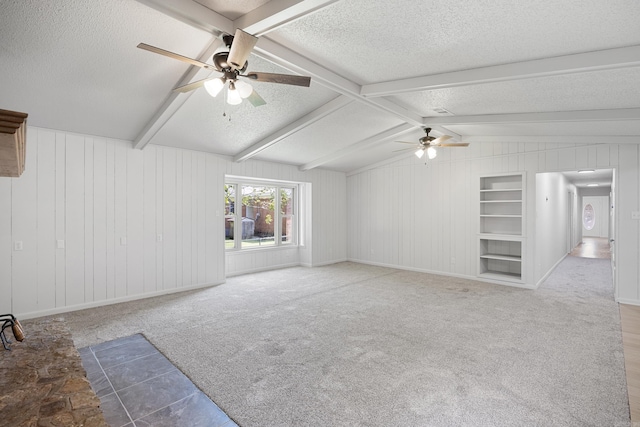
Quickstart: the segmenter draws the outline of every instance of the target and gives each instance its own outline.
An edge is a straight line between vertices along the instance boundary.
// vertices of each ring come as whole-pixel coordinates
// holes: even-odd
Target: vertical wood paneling
[[[115,257],[114,261],[115,267],[115,297],[123,297],[127,295],[128,286],[127,279],[127,246],[128,242],[127,235],[127,152],[129,147],[125,146],[124,143],[115,141],[114,144],[114,211],[115,239],[114,251]]]
[[[143,262],[144,292],[153,292],[157,290],[156,284],[157,270],[157,246],[161,244],[158,240],[156,231],[157,209],[156,203],[158,190],[156,186],[157,180],[157,172],[156,165],[158,153],[155,146],[147,146],[143,151],[143,186],[144,190],[143,201]]]
[[[176,221],[175,229],[176,239],[176,250],[175,254],[176,258],[175,265],[176,271],[174,279],[175,283],[174,284],[175,287],[182,287],[184,279],[183,274],[184,228],[185,228],[183,206],[184,177],[183,172],[184,167],[183,160],[185,154],[189,155],[192,153],[185,153],[182,151],[176,151],[176,160],[175,164],[176,170],[175,176],[176,180],[175,201]]]
[[[177,176],[176,167],[176,151],[172,149],[163,149],[162,186],[163,186],[162,215],[164,239],[163,246],[163,269],[162,273],[163,285],[162,289],[172,289],[176,287],[176,250],[177,246],[176,227],[177,216],[176,213],[176,180]]]
[[[222,227],[222,217],[218,218],[214,215],[207,218],[206,211],[206,207],[207,195],[205,190],[206,184],[206,160],[204,156],[198,156],[197,161],[197,174],[195,181],[197,184],[197,204],[196,229],[195,234],[197,241],[194,250],[197,255],[197,279],[196,283],[201,284],[207,283],[206,264],[206,240],[207,235],[206,223],[211,222]],[[216,193],[212,194],[211,200],[222,191],[220,186]]]
[[[35,150],[27,150],[25,163],[32,167],[26,168],[21,177],[17,179],[11,179],[12,189],[12,231],[13,243],[22,241],[23,249],[13,251],[12,265],[13,297],[13,309],[17,312],[29,312],[37,310],[37,271],[32,263],[37,259],[37,200],[36,196],[37,184],[37,170],[36,163],[37,159]],[[35,145],[37,141],[37,134],[27,134],[27,146]]]
[[[182,187],[179,186],[179,197],[182,216],[179,220],[181,223],[182,239],[181,237],[182,246],[178,258],[179,269],[181,269],[181,281],[178,286],[188,286],[192,284],[193,261],[192,251],[193,213],[193,207],[192,203],[194,192],[194,185],[192,181],[193,166],[192,161],[192,152],[184,152],[182,156]]]
[[[37,139],[37,147],[30,147],[31,150],[37,150],[37,230],[38,236],[37,249],[37,302],[38,310],[43,310],[55,308],[56,290],[55,282],[56,262],[56,236],[55,211],[56,207],[55,188],[55,180],[51,178],[55,175],[56,148],[55,141],[55,134],[50,131],[42,130],[35,132]]]
[[[66,166],[65,201],[66,261],[65,267],[66,275],[66,305],[77,305],[85,302],[84,275],[84,252],[85,247],[84,234],[84,178],[85,173],[84,162],[85,141],[82,136],[69,134],[66,138]]]
[[[162,241],[157,243],[155,252],[156,256],[156,290],[160,290],[164,289],[164,247],[165,243],[164,216],[164,194],[163,190],[164,174],[164,149],[159,147],[158,146],[156,156],[156,177],[155,181],[156,191],[156,206],[155,210],[156,214],[156,234],[162,235]]]
[[[223,228],[224,217],[222,211],[216,207],[215,199],[212,195],[222,191],[222,185],[219,184],[216,161],[213,157],[207,157],[205,161],[205,178],[204,183],[206,191],[205,218],[204,222],[205,226],[206,234],[209,238],[205,241],[205,259],[204,265],[206,277],[204,282],[211,283],[216,281],[218,277],[218,270],[220,266],[219,260],[225,258],[217,256],[216,245],[218,234],[216,229]],[[220,236],[219,245],[223,244],[222,236]]]
[[[0,296],[0,310],[3,314],[13,312],[12,305],[13,298],[12,293],[12,217],[13,208],[12,205],[12,179],[0,179],[0,201],[2,201],[2,207],[0,210]]]
[[[65,162],[66,158],[66,135],[62,133],[55,133],[56,143],[55,185],[56,187],[55,193],[56,197],[55,215],[56,239],[65,242],[66,236],[65,206],[66,172]],[[56,271],[55,275],[56,279],[56,307],[66,307],[66,249],[62,248],[56,248]]]
[[[94,210],[94,171],[93,167],[94,147],[94,142],[93,138],[85,138],[84,145],[84,216],[83,220],[84,224],[84,283],[85,302],[94,302],[94,231],[95,227],[94,220],[95,215]]]
[[[113,299],[116,295],[116,270],[115,266],[116,258],[116,242],[115,215],[116,211],[115,202],[115,145],[113,141],[108,141],[106,145],[106,234],[106,295],[107,299]]]
[[[104,301],[107,297],[107,211],[108,207],[107,202],[107,142],[103,139],[94,139],[93,150],[93,200],[94,204],[93,209],[93,254],[94,260],[93,269],[93,301]]]
[[[127,259],[126,263],[127,271],[127,295],[138,295],[144,293],[144,276],[143,272],[144,266],[144,196],[143,191],[144,169],[144,153],[140,150],[133,150],[129,149],[125,151],[127,155],[126,162],[127,169],[126,192],[126,224],[127,248],[126,255]]]
[[[606,144],[602,144],[597,146],[596,150],[596,167],[601,168],[605,168],[609,167],[610,163],[609,155],[610,155],[609,148],[610,150],[610,145]]]

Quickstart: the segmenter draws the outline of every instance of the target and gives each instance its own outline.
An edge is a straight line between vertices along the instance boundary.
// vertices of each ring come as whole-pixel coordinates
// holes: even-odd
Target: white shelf
[[[485,233],[479,233],[478,236],[481,239],[486,240],[490,240],[513,241],[521,241],[523,240],[522,236],[518,235],[503,234]]]
[[[523,277],[523,259],[522,254],[524,249],[523,228],[524,200],[524,187],[525,181],[523,172],[515,174],[505,174],[480,177],[480,194],[478,262],[478,277],[493,280],[522,283]]]
[[[497,272],[491,271],[485,271],[487,272],[480,273],[478,277],[482,277],[497,280],[520,281],[521,281],[521,275],[516,273],[510,273],[495,271]]]
[[[491,259],[502,260],[507,261],[520,262],[522,261],[520,256],[512,256],[500,254],[491,254],[487,253],[487,254],[480,255],[480,258]]]
[[[480,189],[481,194],[482,193],[495,192],[515,192],[522,191],[522,188],[513,188],[509,189]]]

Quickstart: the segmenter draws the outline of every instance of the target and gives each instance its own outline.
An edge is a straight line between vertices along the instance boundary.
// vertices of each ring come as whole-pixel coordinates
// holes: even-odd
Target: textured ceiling
[[[186,26],[167,16],[134,1],[114,0],[95,2],[90,7],[83,1],[45,2],[38,0],[3,1],[0,31],[0,62],[1,108],[27,112],[31,125],[131,140],[137,135],[159,106],[187,67],[176,61],[167,63],[161,58],[137,49],[136,45],[142,41],[196,57],[211,37],[202,31]]]
[[[373,0],[105,0],[87,5],[86,1],[3,0],[0,11],[0,108],[28,112],[30,125],[128,140],[139,149],[151,143],[229,155],[238,161],[253,158],[295,165],[304,170],[317,167],[349,172],[411,154],[394,152],[404,146],[393,141],[415,141],[424,134],[419,127],[432,126],[436,135],[447,133],[472,144],[468,149],[444,151],[438,156],[460,158],[482,152],[484,142],[640,143],[640,4],[637,0],[499,1],[487,2],[455,1]],[[215,36],[239,28],[261,36],[249,60],[251,71],[309,75],[313,79],[309,88],[259,82],[251,83],[268,104],[256,108],[245,102],[237,106],[226,105],[223,94],[213,99],[201,88],[184,95],[171,92],[177,85],[207,77],[211,73],[174,59],[135,48],[141,42],[207,62],[220,42]],[[433,111],[440,108],[450,111],[446,115]]]
[[[269,34],[271,38],[309,56],[327,59],[325,65],[361,84],[453,71],[636,44],[640,43],[639,19],[640,15],[640,2],[633,0],[590,1],[576,0],[563,1],[545,0],[522,2],[503,0],[477,2],[465,0],[427,2],[411,0],[379,1],[363,0],[350,0],[336,3],[317,13],[295,22]]]

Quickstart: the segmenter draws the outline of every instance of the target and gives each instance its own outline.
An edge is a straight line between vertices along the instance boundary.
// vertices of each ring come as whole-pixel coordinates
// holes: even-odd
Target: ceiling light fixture
[[[582,170],[578,170],[578,173],[582,174],[587,173],[593,173],[596,171],[593,169],[586,169]]]
[[[597,187],[600,185],[598,184],[588,184],[587,187]]]
[[[227,102],[231,105],[237,105],[241,103],[243,99],[248,98],[254,91],[251,85],[242,81],[230,79],[229,82],[229,87],[227,93]],[[216,97],[224,87],[227,80],[225,77],[210,79],[203,84],[206,90],[212,97]]]
[[[252,93],[253,91],[253,87],[249,84],[243,81],[237,80],[234,83],[235,87],[239,93],[240,97],[244,99],[249,97]]]
[[[212,97],[216,97],[222,89],[223,88],[225,83],[225,79],[223,77],[217,78],[211,80],[205,81],[204,86],[206,90]]]
[[[237,90],[233,81],[229,82],[229,87],[227,93],[227,103],[231,105],[237,105],[241,103],[242,102],[242,98],[238,90]]]
[[[433,147],[429,147],[427,150],[427,154],[429,159],[433,159],[437,156],[437,152],[435,148]]]
[[[421,148],[419,149],[415,152],[415,154],[420,160],[423,157],[424,153],[424,148]]]

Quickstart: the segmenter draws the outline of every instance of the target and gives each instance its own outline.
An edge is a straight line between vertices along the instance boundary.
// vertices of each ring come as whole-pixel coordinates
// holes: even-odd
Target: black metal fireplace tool
[[[20,323],[16,317],[11,314],[4,314],[0,316],[0,323],[2,323],[2,327],[0,331],[0,339],[5,350],[11,350],[9,346],[8,346],[11,342],[5,334],[5,329],[11,326],[14,337],[17,341],[22,342],[25,337],[24,332]]]

